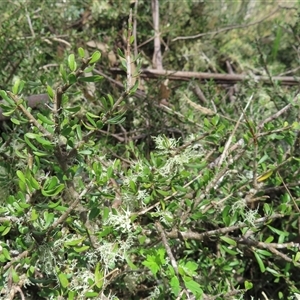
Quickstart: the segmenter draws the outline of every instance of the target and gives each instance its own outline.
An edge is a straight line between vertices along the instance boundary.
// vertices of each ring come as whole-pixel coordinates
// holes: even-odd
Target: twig
[[[147,78],[154,78],[165,77],[171,80],[181,80],[188,81],[191,79],[195,78],[206,81],[214,80],[218,83],[223,84],[223,83],[230,84],[234,84],[237,82],[248,80],[260,81],[265,83],[270,84],[270,80],[268,76],[238,74],[207,73],[203,72],[177,71],[171,70],[145,69],[141,69],[140,72],[141,72],[140,76]],[[273,76],[271,80],[281,82],[282,85],[299,85],[299,77],[293,76]],[[115,74],[124,74],[123,70],[119,68],[110,68],[110,71]]]
[[[223,234],[237,230],[242,228],[249,227],[249,224],[244,223],[240,223],[240,224],[232,226],[209,231],[201,233],[191,231],[187,231],[183,232],[176,229],[174,229],[170,232],[166,232],[166,236],[172,238],[182,238],[187,239],[202,240],[206,237],[209,237]],[[276,214],[269,216],[260,218],[254,221],[255,224],[260,224],[268,221],[271,220],[284,217],[284,215],[280,214]]]
[[[262,22],[270,17],[276,13],[281,7],[277,7],[276,9],[266,16],[260,20],[252,23],[240,25],[236,25],[230,26],[217,30],[209,32],[197,34],[198,35],[188,36],[180,36],[173,39],[172,42],[179,40],[195,39],[199,38],[203,36],[217,34],[227,31],[232,30],[249,27],[252,26],[256,25]]]
[[[169,245],[167,240],[166,235],[160,223],[161,222],[157,222],[159,221],[155,222],[155,225],[161,236],[162,242],[166,250],[168,256],[171,262],[173,268],[177,276],[179,277],[178,266],[174,256],[173,255],[172,251]]]
[[[253,94],[252,94],[244,110],[240,116],[240,117],[233,130],[226,143],[223,151],[219,161],[218,163],[218,167],[220,167],[222,164],[226,156],[231,143],[233,137],[244,115],[244,113],[247,109],[250,104],[251,101],[253,97]]]
[[[29,14],[27,10],[27,7],[26,9],[26,16],[30,30],[31,33],[33,38],[35,37],[35,35],[32,25],[31,20]]]
[[[20,100],[17,96],[12,93],[8,91],[7,93],[14,101],[17,106],[17,108],[23,112],[23,113],[31,123],[33,123],[39,130],[41,132],[46,136],[50,138],[51,139],[53,139],[53,135],[44,128],[34,117],[22,104],[17,104],[21,101]]]
[[[204,94],[200,88],[197,84],[195,84],[192,89],[193,89],[194,93],[198,96],[199,100],[201,100],[202,103],[207,104],[208,104],[208,100],[206,98]],[[217,112],[215,109],[215,113]]]
[[[132,82],[131,57],[131,51],[130,47],[131,43],[130,38],[131,40],[132,24],[132,10],[130,10],[129,18],[128,22],[127,41],[126,59],[127,67],[126,72],[127,70],[127,83],[126,92],[129,93],[132,86],[133,85]]]
[[[69,194],[70,200],[73,200],[73,202],[67,210],[63,213],[59,219],[50,226],[49,227],[47,231],[47,234],[51,234],[49,233],[60,224],[64,222],[72,211],[73,211],[80,202],[80,201],[86,194],[94,184],[94,181],[91,181],[81,193],[82,194],[78,194],[74,189],[70,188],[67,189],[67,190]]]
[[[135,0],[134,9],[133,27],[134,46],[134,54],[136,58],[138,54],[137,37],[137,12],[138,4],[138,0]]]
[[[154,42],[154,50],[152,62],[155,69],[162,70],[163,68],[162,62],[161,45],[160,41],[159,24],[159,1],[157,0],[152,0],[152,12],[154,28],[155,33]]]
[[[274,114],[270,116],[263,121],[258,125],[258,129],[261,130],[263,128],[266,123],[273,121],[273,120],[278,118],[281,115],[291,108],[293,102],[294,104],[298,98],[298,97],[300,94],[297,94],[292,101],[292,103],[290,103]]]

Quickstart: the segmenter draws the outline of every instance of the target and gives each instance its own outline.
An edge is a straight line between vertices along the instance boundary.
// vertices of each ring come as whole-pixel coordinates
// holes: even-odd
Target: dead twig
[[[241,25],[236,25],[230,26],[213,31],[190,36],[180,36],[173,39],[172,42],[179,40],[195,39],[208,35],[212,35],[221,33],[227,31],[244,28],[256,25],[271,17],[273,15],[281,8],[284,8],[279,6],[269,14],[260,20],[255,22],[250,23]]]
[[[234,84],[241,81],[249,80],[260,81],[265,83],[270,84],[270,78],[267,76],[254,75],[236,74],[207,73],[203,72],[177,71],[172,70],[144,69],[140,69],[140,76],[146,78],[156,78],[165,77],[171,80],[177,80],[188,81],[192,79],[199,79],[205,81],[213,80],[217,83],[222,84]],[[293,76],[273,76],[271,80],[281,82],[281,85],[285,85],[289,86],[294,85],[299,85],[300,78]],[[124,74],[123,70],[119,68],[111,68],[110,71],[115,74]]]
[[[152,62],[153,62],[153,66],[154,68],[159,70],[163,70],[162,60],[161,47],[160,37],[159,28],[159,1],[157,0],[152,0],[152,12],[154,28],[155,33],[154,42],[154,50]]]

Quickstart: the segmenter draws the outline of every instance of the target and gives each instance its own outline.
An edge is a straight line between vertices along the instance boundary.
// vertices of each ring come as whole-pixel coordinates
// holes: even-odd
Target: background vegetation
[[[10,118],[1,122],[0,163],[0,299],[299,299],[299,196],[299,106],[297,77],[299,73],[299,2],[271,1],[267,4],[259,1],[101,1],[17,1],[0,1],[2,16],[0,30],[0,83],[3,114]],[[45,93],[50,101],[36,109],[29,108],[24,98]],[[246,80],[232,80],[228,75],[245,75]],[[187,71],[176,78],[171,76],[174,71]],[[218,73],[218,80],[208,79]],[[198,79],[206,73],[208,80]],[[163,70],[173,71],[169,77]]]

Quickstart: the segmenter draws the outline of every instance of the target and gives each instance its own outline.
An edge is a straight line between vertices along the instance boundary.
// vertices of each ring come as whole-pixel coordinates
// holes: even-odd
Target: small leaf
[[[84,252],[85,251],[89,249],[91,247],[87,246],[82,246],[84,247],[74,247],[74,250],[78,253]]]
[[[64,246],[68,247],[69,246],[75,246],[82,243],[85,239],[86,238],[83,238],[74,240],[68,241],[67,240],[64,244]]]
[[[6,228],[2,231],[1,235],[4,236],[8,233],[9,233],[10,229],[11,231],[11,226],[9,226],[5,227]]]
[[[76,132],[79,140],[82,140],[82,134],[81,127],[82,126],[78,125],[76,127]]]
[[[180,290],[180,286],[179,281],[177,277],[178,276],[174,276],[174,278],[173,276],[170,282],[171,289],[173,294],[176,296],[178,296]]]
[[[224,241],[230,245],[235,246],[237,246],[236,240],[235,242],[233,239],[229,238],[226,236],[221,236],[220,238]]]
[[[81,47],[78,48],[78,53],[81,58],[84,58],[85,56],[85,52],[83,48]]]
[[[183,279],[186,287],[187,288],[196,296],[201,297],[203,294],[203,290],[202,290],[200,285],[191,278],[189,277],[185,277],[184,275]],[[197,298],[200,299],[202,298]]]
[[[25,183],[26,182],[25,175],[19,170],[18,169],[16,173],[20,180]]]
[[[119,47],[117,50],[118,55],[123,58],[125,58],[124,54],[123,54],[121,49]]]
[[[264,181],[270,177],[273,173],[273,171],[271,170],[269,171],[268,171],[261,175],[257,177],[257,182],[261,182]]]
[[[17,125],[20,125],[22,123],[17,119],[12,117],[10,120],[12,122]]]
[[[101,53],[99,51],[95,51],[92,56],[90,62],[89,60],[89,64],[92,64],[98,61],[101,57]]]
[[[255,252],[254,253],[254,254],[259,265],[260,269],[261,272],[264,273],[266,269],[265,268],[264,264],[260,256]]]
[[[86,292],[85,295],[86,298],[94,298],[99,296],[99,293],[97,292]]]
[[[68,64],[71,71],[74,72],[76,70],[77,66],[76,61],[75,63],[75,58],[74,54],[70,54],[68,58]]]
[[[103,79],[103,76],[97,75],[92,75],[94,76],[85,77],[81,77],[77,80],[79,81],[86,82],[97,82]]]
[[[47,86],[47,92],[50,98],[53,98],[54,96],[54,92],[52,88],[48,85]]]
[[[38,119],[42,121],[44,123],[48,125],[53,125],[56,123],[54,122],[53,121],[49,119],[45,116],[40,113],[37,114]]]
[[[18,94],[18,91],[20,83],[20,79],[18,78],[15,82],[12,88],[12,91],[15,95]]]
[[[7,93],[3,90],[1,90],[0,93],[1,98],[2,98],[11,105],[14,105],[15,104],[13,100],[9,97],[8,97]]]
[[[19,283],[20,280],[18,275],[15,270],[16,269],[11,269],[11,275],[14,283]]]
[[[77,79],[75,75],[75,74],[72,73],[68,75],[68,78],[69,84],[73,84],[76,83]]]
[[[244,283],[246,291],[247,290],[248,290],[252,289],[253,285],[252,283],[246,280]]]
[[[60,65],[60,71],[59,71],[64,82],[65,83],[67,83],[67,75],[63,65]]]
[[[135,182],[131,180],[130,179],[129,185],[132,191],[135,193],[137,192],[137,188]]]
[[[300,252],[298,251],[295,256],[294,259],[295,262],[299,262],[300,258]]]
[[[58,276],[59,281],[62,287],[64,288],[68,287],[69,283],[67,277],[64,273],[60,273]]]
[[[96,265],[95,272],[95,285],[100,289],[103,285],[103,277],[104,275],[103,271],[100,271],[100,264],[99,261]]]

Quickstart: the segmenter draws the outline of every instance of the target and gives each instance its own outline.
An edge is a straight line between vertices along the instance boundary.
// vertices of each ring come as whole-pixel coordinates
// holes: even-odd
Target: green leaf
[[[170,282],[171,289],[173,294],[176,296],[178,296],[178,295],[180,291],[180,284],[178,279],[177,276],[176,276],[172,277],[172,278]]]
[[[30,184],[35,190],[39,190],[40,188],[39,184],[35,178],[31,176],[30,176],[29,180]]]
[[[23,89],[25,82],[21,80],[18,78],[15,82],[13,87],[12,88],[12,92],[16,95],[20,93],[21,93],[21,92]]]
[[[300,252],[298,251],[294,257],[294,261],[297,262],[299,262],[300,258]]]
[[[75,74],[71,73],[68,75],[68,80],[69,84],[73,84],[77,82],[77,78],[76,78]]]
[[[7,103],[11,105],[15,105],[14,101],[10,98],[4,90],[0,90],[0,95]]]
[[[78,78],[78,81],[85,82],[98,82],[102,80],[103,78],[103,76],[98,75],[94,75],[92,76],[86,77],[82,77]]]
[[[64,246],[66,247],[71,246],[75,246],[81,243],[86,239],[84,238],[80,238],[82,239],[78,239],[64,242]]]
[[[31,143],[29,139],[26,135],[25,133],[24,139],[27,145],[32,149],[36,151],[38,151],[38,149]]]
[[[81,127],[82,126],[78,125],[76,127],[76,132],[79,140],[82,140],[82,134]]]
[[[183,279],[184,282],[187,289],[188,288],[195,296],[200,297],[203,295],[203,290],[202,290],[200,285],[191,278],[189,277],[184,276]]]
[[[186,193],[187,191],[187,189],[179,185],[176,185],[174,186],[176,191],[181,191],[179,192]]]
[[[39,215],[35,209],[32,209],[31,214],[30,221],[34,221],[38,219],[39,217]]]
[[[26,183],[25,175],[19,170],[18,169],[16,173],[19,178],[22,182]]]
[[[11,231],[11,226],[9,226],[5,227],[6,228],[2,231],[1,235],[4,236],[8,233],[9,233],[10,229]]]
[[[77,67],[77,63],[75,62],[75,58],[74,54],[70,54],[68,57],[68,64],[71,71],[73,72],[75,71]]]
[[[220,238],[224,241],[230,245],[234,246],[238,246],[237,245],[236,241],[226,236],[221,236]]]
[[[246,280],[244,283],[246,291],[247,290],[249,290],[253,288],[253,286],[252,282],[250,282]]]
[[[81,47],[78,48],[78,53],[81,58],[84,58],[85,56],[85,52],[83,48]]]
[[[7,260],[11,260],[11,258],[9,252],[6,248],[2,248],[2,253]]]
[[[14,268],[12,268],[11,271],[11,275],[14,283],[19,283],[20,280],[19,277]]]
[[[78,253],[84,252],[85,251],[89,249],[91,247],[87,246],[83,246],[81,247],[74,247],[74,250]]]
[[[52,88],[48,85],[47,86],[47,92],[50,98],[53,98],[54,96],[54,92]]]
[[[55,125],[55,121],[54,123],[53,121],[49,119],[45,116],[40,113],[37,113],[37,115],[38,119],[42,121],[42,123],[44,123],[48,125]]]
[[[266,269],[262,260],[260,256],[254,251],[254,254],[259,265],[260,269],[261,272],[264,273]]]
[[[17,119],[12,117],[11,119],[10,117],[10,121],[17,125],[20,125],[22,123]]]
[[[52,223],[54,219],[54,214],[52,213],[50,213],[46,211],[44,213],[44,219],[46,222],[44,226],[45,228],[49,227]]]
[[[118,56],[119,56],[123,58],[125,58],[125,56],[120,48],[118,48],[117,51]]]
[[[69,284],[69,282],[67,276],[63,273],[59,273],[58,276],[59,281],[61,285],[63,288],[67,288]]]
[[[89,60],[89,64],[92,64],[97,62],[101,57],[101,53],[99,51],[95,51],[92,56],[90,62]]]
[[[85,295],[86,298],[94,298],[99,296],[99,293],[97,292],[86,292]]]
[[[137,90],[139,86],[139,82],[137,79],[135,83],[130,89],[130,93],[129,91],[130,95],[133,95]]]
[[[156,190],[156,192],[165,197],[170,195],[170,191]]]
[[[63,80],[64,83],[67,83],[67,75],[63,65],[60,65],[60,71],[59,71]]]
[[[159,271],[159,267],[155,261],[149,257],[147,257],[147,261],[144,261],[142,264],[149,268],[151,271],[153,275],[157,275],[155,274]]]
[[[137,188],[135,182],[131,180],[130,179],[129,185],[132,191],[135,193],[137,192]]]
[[[100,265],[99,261],[96,265],[95,272],[95,285],[100,289],[102,288],[103,284],[104,280],[103,282],[104,272],[100,270]]]

